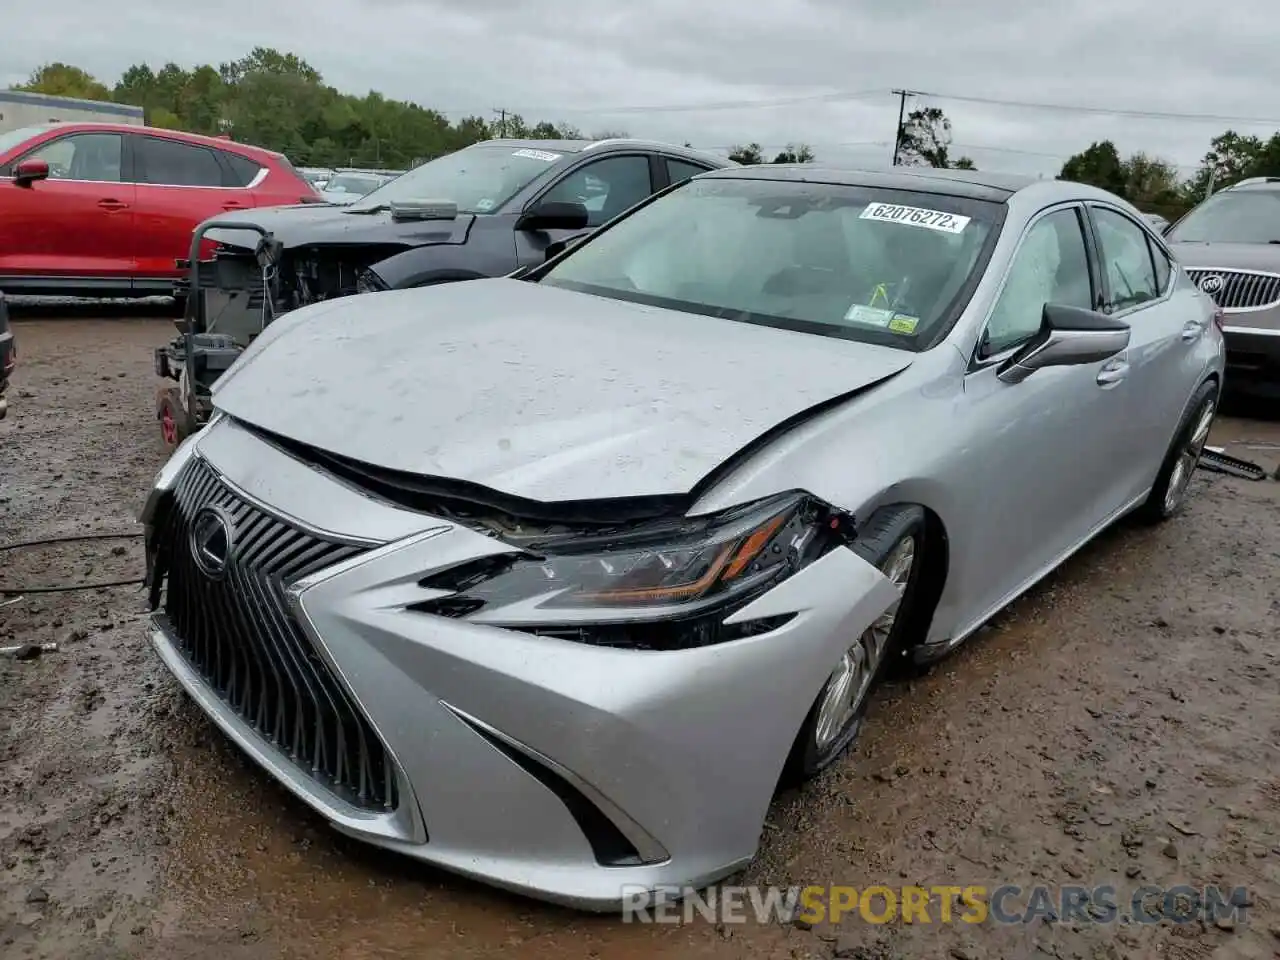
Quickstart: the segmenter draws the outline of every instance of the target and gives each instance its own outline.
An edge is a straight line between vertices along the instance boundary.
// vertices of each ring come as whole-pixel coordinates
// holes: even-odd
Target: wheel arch
[[[919,603],[907,614],[911,618],[906,632],[904,645],[895,655],[904,656],[927,640],[934,616],[946,586],[951,566],[951,539],[946,525],[940,513],[929,505],[916,500],[900,499],[878,505],[864,520],[858,523],[859,529],[874,528],[879,518],[897,513],[905,508],[916,508],[921,512],[924,529],[923,566]]]

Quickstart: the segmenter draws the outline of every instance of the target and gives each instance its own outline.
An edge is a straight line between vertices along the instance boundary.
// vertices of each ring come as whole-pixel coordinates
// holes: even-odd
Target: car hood
[[[289,314],[289,329],[251,352],[216,386],[215,406],[241,421],[286,438],[370,465],[432,477],[466,481],[508,494],[546,502],[682,494],[745,445],[783,421],[904,370],[914,359],[909,352],[639,305],[505,278],[341,298]]]
[[[1269,244],[1212,243],[1184,242],[1169,244],[1170,249],[1181,264],[1189,269],[1208,268],[1247,270],[1258,270],[1280,273],[1280,245]]]
[[[268,231],[287,248],[316,245],[353,244],[400,244],[407,248],[435,244],[464,244],[475,216],[461,213],[455,220],[406,221],[394,222],[389,211],[368,214],[352,213],[344,206],[325,203],[310,204],[260,208],[227,214],[207,220],[206,224],[219,220],[254,223]],[[206,232],[206,238],[227,245],[252,248],[258,243],[259,235],[252,231],[215,228]]]

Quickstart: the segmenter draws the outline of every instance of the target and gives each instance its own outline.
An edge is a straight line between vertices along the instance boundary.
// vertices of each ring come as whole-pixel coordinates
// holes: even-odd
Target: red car
[[[59,123],[0,133],[0,289],[10,294],[115,297],[172,295],[174,282],[181,274],[175,261],[189,257],[193,228],[208,218],[242,209],[320,201],[315,191],[281,154],[223,139],[145,127],[100,123]]]

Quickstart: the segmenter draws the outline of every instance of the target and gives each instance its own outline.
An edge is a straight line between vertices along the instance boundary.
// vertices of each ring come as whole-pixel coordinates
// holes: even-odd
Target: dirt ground
[[[870,924],[852,914],[840,924],[640,925],[572,913],[513,898],[342,839],[242,758],[177,690],[145,642],[137,587],[0,598],[0,645],[56,641],[60,649],[27,663],[0,657],[0,958],[217,960],[520,957],[549,958],[734,957],[843,958],[1243,958],[1280,955],[1280,482],[1238,480],[1200,472],[1187,515],[1154,531],[1122,527],[1106,535],[925,678],[882,688],[858,749],[817,782],[776,801],[746,883],[876,885],[1114,885],[1121,905],[1139,885],[1217,884],[1248,889],[1244,922],[1139,925],[1045,918],[1026,924]],[[132,532],[143,494],[163,457],[155,421],[150,349],[170,336],[169,322],[151,319],[18,319],[19,362],[9,418],[0,423],[0,543],[73,534]],[[0,588],[131,578],[142,574],[141,543],[135,539],[0,554]],[[1280,425],[1273,410],[1269,420],[1221,418],[1214,440],[1274,471],[1280,458]]]

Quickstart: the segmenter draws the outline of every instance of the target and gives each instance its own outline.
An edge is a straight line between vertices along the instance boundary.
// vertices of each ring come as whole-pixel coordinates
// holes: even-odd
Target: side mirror
[[[1011,384],[1020,383],[1036,371],[1045,367],[1085,365],[1104,361],[1127,348],[1130,341],[1131,331],[1128,324],[1091,310],[1046,302],[1043,309],[1041,328],[1033,338],[1000,366],[997,375],[1001,381]]]
[[[44,160],[28,159],[18,163],[14,169],[13,177],[16,185],[21,186],[29,186],[36,181],[47,179],[50,172],[48,163]]]
[[[583,229],[588,226],[589,214],[584,204],[570,201],[547,201],[532,208],[521,215],[516,224],[516,230],[550,230],[557,229],[574,230]]]

